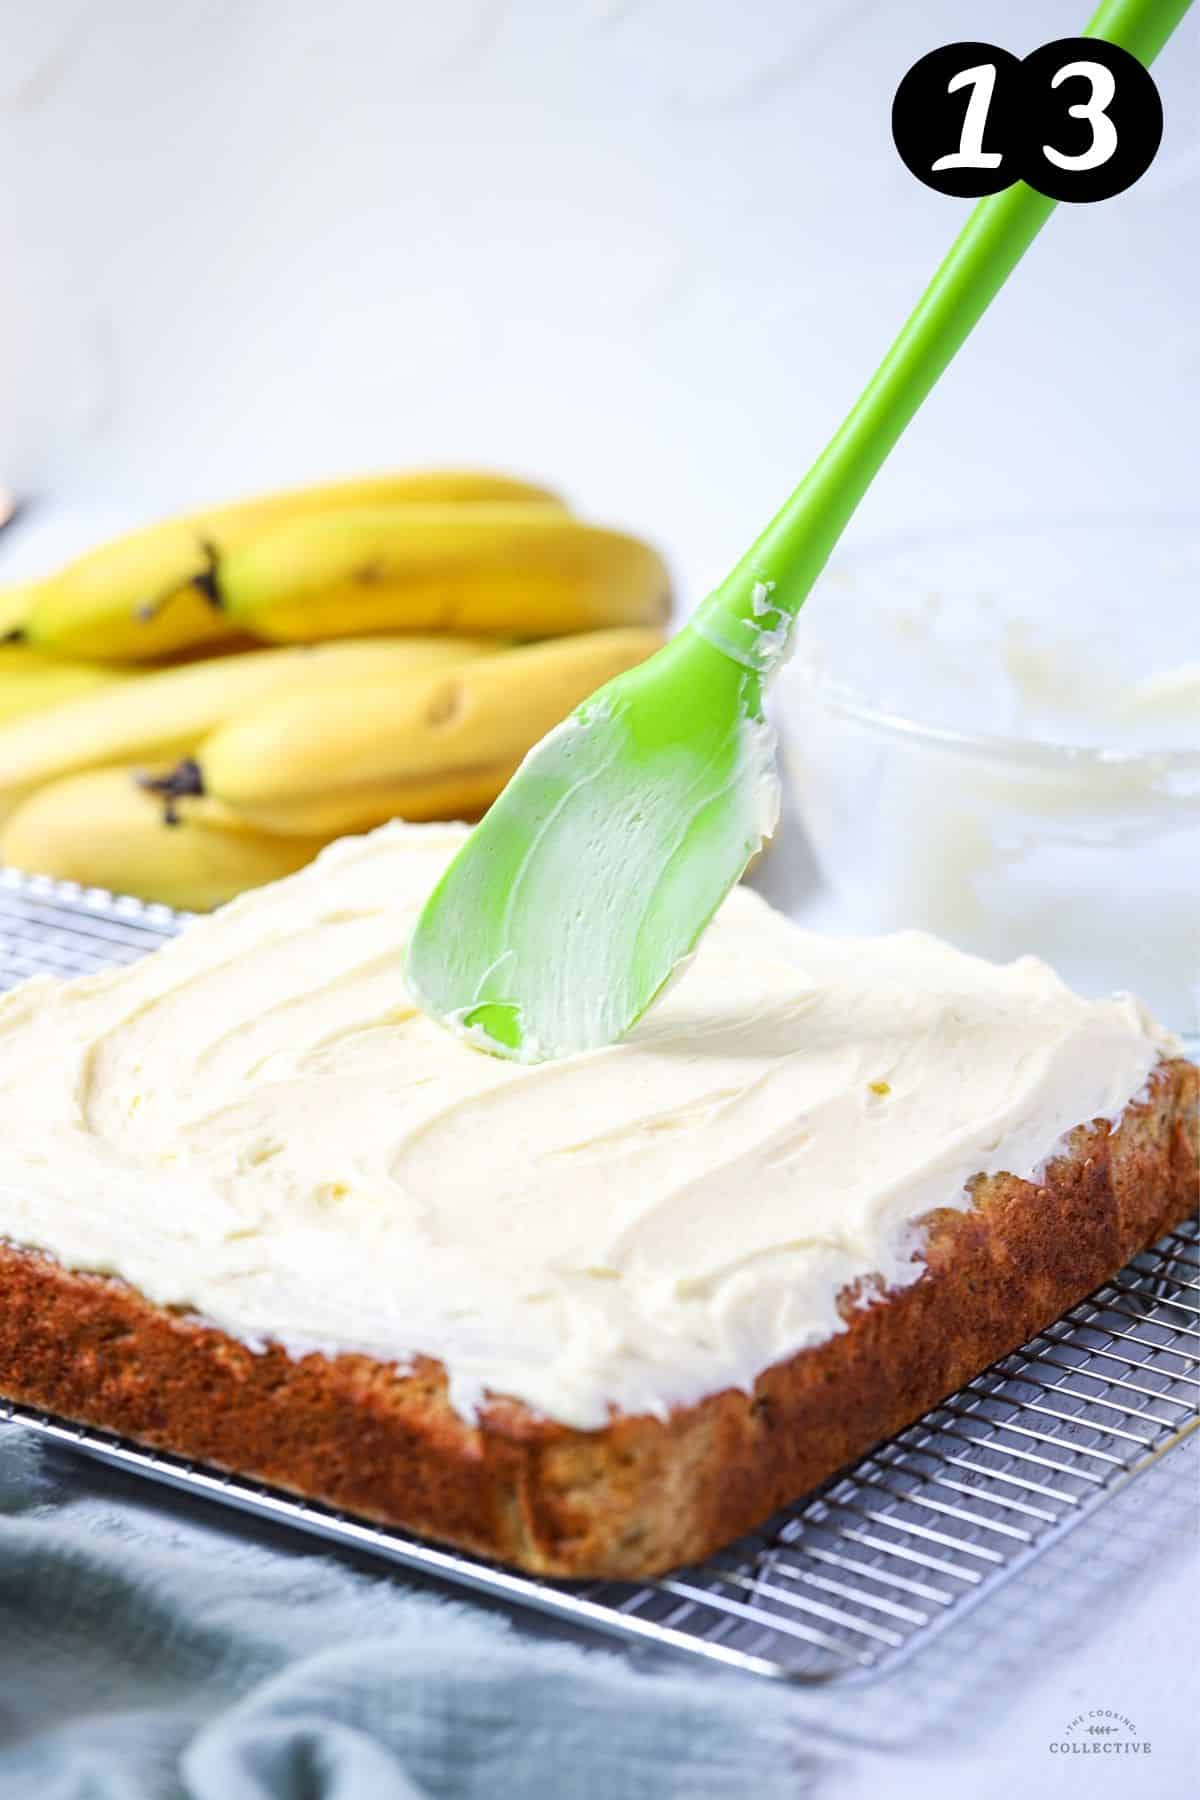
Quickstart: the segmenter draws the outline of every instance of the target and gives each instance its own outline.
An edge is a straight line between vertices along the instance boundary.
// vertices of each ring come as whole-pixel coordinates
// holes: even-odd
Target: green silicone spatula
[[[535,748],[447,870],[420,916],[408,953],[408,979],[418,1005],[486,1050],[528,1063],[614,1043],[638,1020],[685,957],[776,822],[777,800],[772,734],[763,717],[764,686],[785,654],[794,618],[873,478],[920,405],[1049,216],[1055,203],[1019,183],[979,203],[849,417],[783,508],[723,583],[661,653],[602,688]],[[1106,0],[1086,30],[1150,62],[1186,11],[1189,0]]]

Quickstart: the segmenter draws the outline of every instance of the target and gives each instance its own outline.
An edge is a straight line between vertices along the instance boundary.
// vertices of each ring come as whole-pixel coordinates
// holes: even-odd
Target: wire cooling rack
[[[0,1400],[0,1421],[24,1426],[122,1469],[498,1598],[636,1642],[695,1654],[750,1673],[808,1682],[876,1676],[919,1648],[1183,1439],[1200,1421],[1200,1232],[1191,1224],[1171,1233],[1016,1353],[1001,1360],[913,1425],[710,1562],[643,1583],[554,1583],[530,1578],[264,1487]],[[137,958],[179,930],[185,920],[166,909],[0,869],[0,989],[37,972],[71,976]]]

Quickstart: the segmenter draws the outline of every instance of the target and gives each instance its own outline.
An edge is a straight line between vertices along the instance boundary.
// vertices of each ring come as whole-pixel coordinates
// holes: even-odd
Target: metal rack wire
[[[689,1652],[747,1672],[807,1682],[873,1677],[907,1657],[1168,1451],[1200,1423],[1200,1236],[1190,1224],[1170,1234],[1020,1350],[997,1363],[908,1429],[708,1563],[644,1583],[552,1583],[530,1578],[243,1480],[1,1401],[0,1422],[18,1423],[103,1461],[327,1540],[631,1641]],[[167,910],[0,869],[0,989],[34,973],[77,974],[136,959],[185,923]]]

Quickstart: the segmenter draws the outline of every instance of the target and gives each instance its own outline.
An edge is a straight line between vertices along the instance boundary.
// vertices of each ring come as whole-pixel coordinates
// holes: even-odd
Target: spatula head
[[[535,747],[448,869],[423,909],[408,951],[407,978],[418,1005],[481,1048],[525,1063],[547,1060],[615,1042],[631,1028],[686,956],[775,823],[779,806],[772,733],[762,717],[762,676],[732,660],[689,628],[648,661],[605,685]]]

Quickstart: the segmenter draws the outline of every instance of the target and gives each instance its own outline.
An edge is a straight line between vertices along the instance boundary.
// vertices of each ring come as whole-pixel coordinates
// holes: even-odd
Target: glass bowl
[[[993,960],[1037,953],[1084,994],[1133,990],[1164,1023],[1188,1035],[1200,1030],[1200,520],[1160,517],[985,528],[907,539],[832,566],[802,613],[775,699],[785,767],[824,885],[796,910],[802,919],[858,933],[922,927]]]

